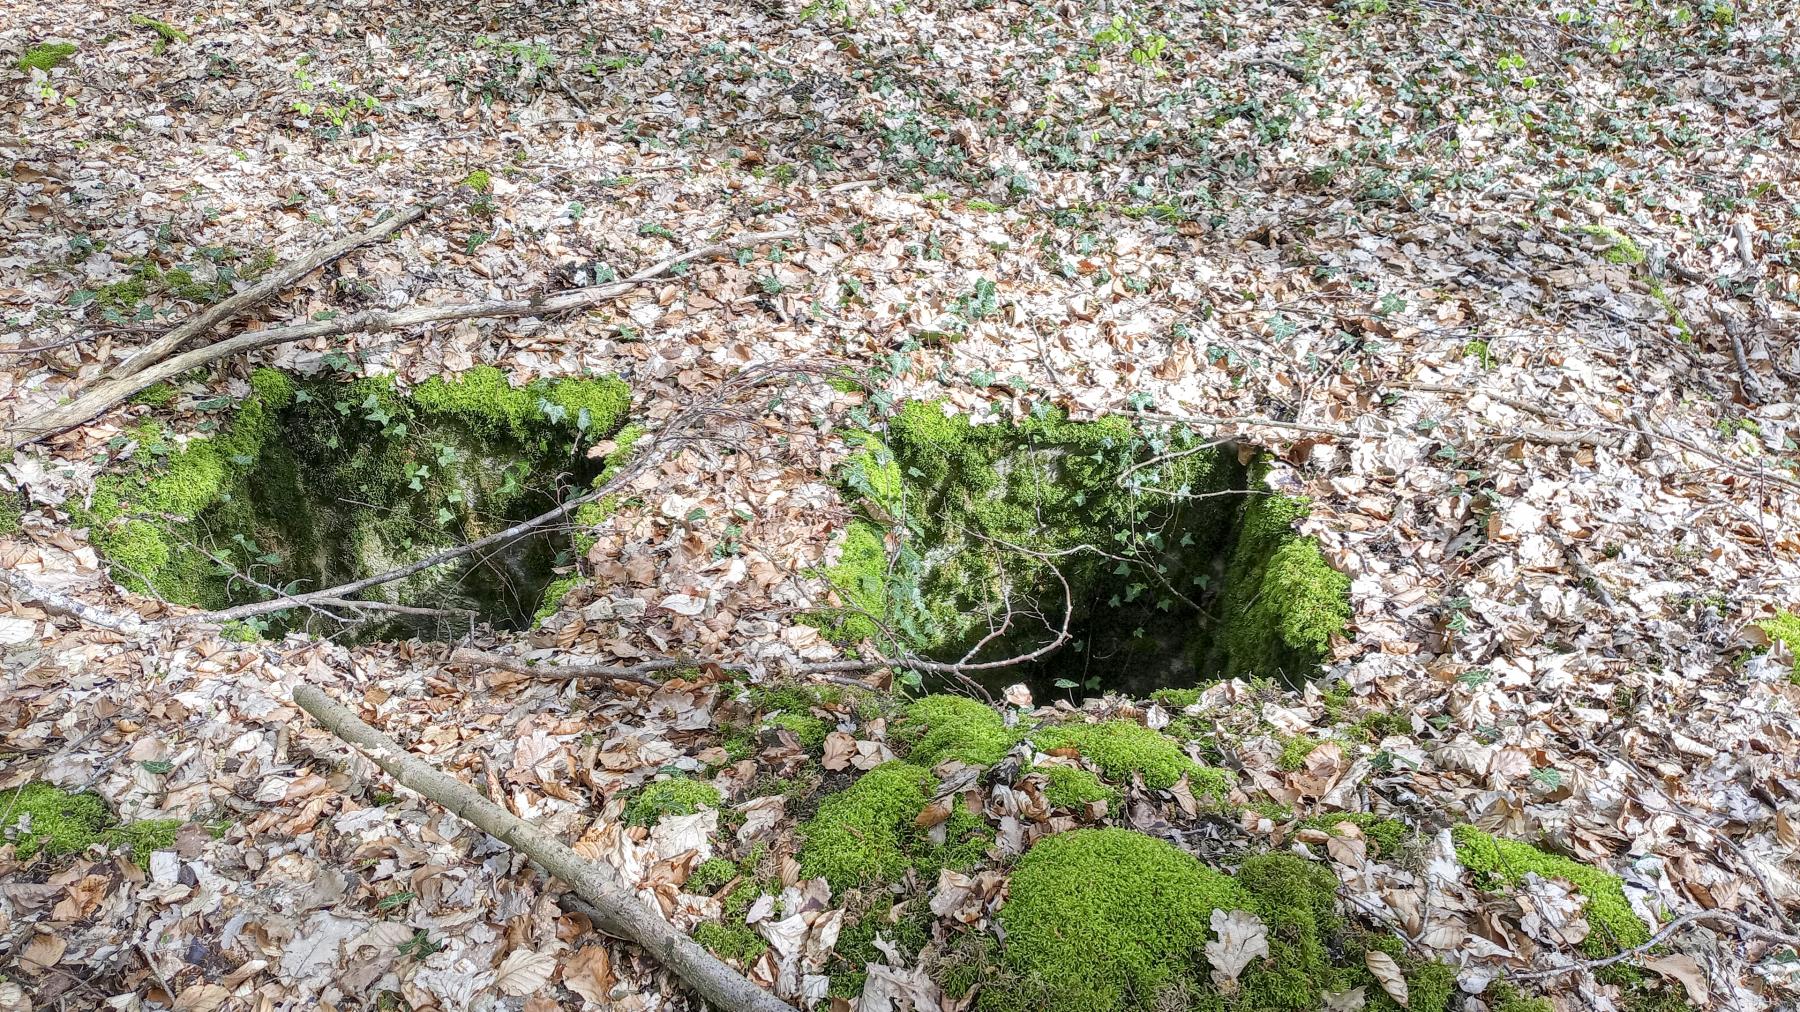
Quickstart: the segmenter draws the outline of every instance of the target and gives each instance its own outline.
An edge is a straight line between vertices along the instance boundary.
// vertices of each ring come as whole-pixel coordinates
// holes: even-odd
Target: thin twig
[[[1683,915],[1665,925],[1642,944],[1604,958],[1578,961],[1554,968],[1508,973],[1509,979],[1532,980],[1558,976],[1574,972],[1604,968],[1639,956],[1652,950],[1666,942],[1669,937],[1690,924],[1701,921],[1727,924],[1743,932],[1800,949],[1800,936],[1767,928],[1724,910],[1702,910]]]

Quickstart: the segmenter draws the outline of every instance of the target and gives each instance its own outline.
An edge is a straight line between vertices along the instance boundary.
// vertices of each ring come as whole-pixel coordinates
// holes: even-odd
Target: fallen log
[[[596,926],[605,933],[640,945],[715,1008],[756,1012],[797,1012],[792,1006],[756,986],[639,901],[605,866],[585,859],[553,837],[508,812],[461,781],[429,765],[374,728],[314,685],[302,685],[294,690],[293,700],[336,736],[358,749],[398,782],[529,857],[538,866],[569,885],[592,909]]]

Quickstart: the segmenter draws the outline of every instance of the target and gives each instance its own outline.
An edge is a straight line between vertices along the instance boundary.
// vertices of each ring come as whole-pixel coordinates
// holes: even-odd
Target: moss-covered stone
[[[911,703],[890,733],[896,744],[907,748],[906,757],[913,764],[929,768],[949,758],[983,768],[999,762],[1024,735],[1018,729],[1008,728],[1000,714],[990,707],[970,698],[950,695],[930,695]]]
[[[1314,671],[1329,652],[1331,637],[1342,634],[1349,620],[1349,577],[1328,565],[1315,541],[1297,535],[1293,525],[1307,512],[1307,501],[1275,493],[1252,495],[1245,505],[1229,566],[1220,610],[1233,617],[1221,627],[1216,647],[1222,676],[1304,677]]]
[[[800,828],[805,842],[798,855],[804,876],[824,876],[835,891],[893,881],[912,867],[928,878],[941,867],[964,868],[980,858],[993,834],[981,819],[957,807],[944,825],[945,843],[932,844],[929,834],[917,828],[914,821],[930,800],[937,781],[927,769],[895,760],[873,768],[845,790],[826,796],[814,817]]]
[[[1141,775],[1147,788],[1163,789],[1173,786],[1184,775],[1188,776],[1193,793],[1200,800],[1223,804],[1231,789],[1231,776],[1224,771],[1204,766],[1189,758],[1171,738],[1129,720],[1114,720],[1096,724],[1074,723],[1042,728],[1032,734],[1033,745],[1041,751],[1072,750],[1093,762],[1110,779],[1126,783],[1134,773]]]
[[[1528,873],[1564,880],[1574,885],[1586,900],[1585,913],[1591,932],[1581,946],[1591,956],[1599,958],[1648,942],[1650,930],[1631,908],[1618,876],[1560,855],[1551,854],[1524,843],[1497,838],[1468,825],[1458,825],[1452,830],[1459,860],[1490,888],[1509,888],[1519,883]]]
[[[482,536],[548,508],[563,491],[565,468],[576,467],[577,482],[590,472],[582,448],[617,431],[628,403],[628,390],[614,378],[570,379],[512,388],[500,371],[482,367],[454,379],[435,378],[407,397],[386,377],[296,382],[281,372],[260,368],[222,434],[177,442],[154,420],[144,420],[130,433],[139,445],[130,465],[102,476],[89,503],[72,511],[124,585],[181,604],[213,608],[266,598],[275,585],[311,589],[390,569],[435,550]],[[373,591],[412,603],[467,608],[521,623],[538,610],[553,552],[544,538],[523,538],[475,564],[430,571]],[[571,579],[553,590],[564,594],[578,584]],[[395,623],[396,628],[425,631],[424,625]]]
[[[674,815],[686,816],[695,814],[703,808],[717,808],[721,800],[720,792],[711,784],[686,777],[678,776],[652,782],[644,786],[627,805],[624,811],[624,819],[630,825],[653,826],[665,816]]]
[[[78,49],[73,43],[58,43],[41,43],[30,46],[18,60],[16,65],[27,72],[35,70],[46,73],[70,60]]]
[[[1124,829],[1092,829],[1062,833],[1042,840],[1020,860],[999,918],[1006,936],[1001,971],[978,999],[984,1012],[1038,1009],[1056,1012],[1180,1007],[1211,1012],[1311,1012],[1323,1006],[1323,994],[1364,987],[1368,1009],[1395,1010],[1366,967],[1362,953],[1369,946],[1396,954],[1411,988],[1410,1012],[1442,1012],[1452,993],[1454,969],[1405,957],[1400,939],[1355,933],[1337,910],[1337,880],[1328,869],[1286,853],[1250,856],[1232,876],[1208,867],[1172,844]],[[1232,988],[1222,992],[1212,981],[1204,953],[1215,909],[1256,913],[1266,927],[1269,957],[1253,961]]]

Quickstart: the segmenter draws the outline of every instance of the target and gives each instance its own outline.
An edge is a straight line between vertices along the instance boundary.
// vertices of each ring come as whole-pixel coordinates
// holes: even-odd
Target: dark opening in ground
[[[400,393],[389,378],[299,380],[271,370],[257,370],[251,390],[218,435],[177,442],[154,420],[133,429],[132,466],[101,480],[87,521],[95,541],[123,583],[180,604],[217,608],[332,587],[381,573],[508,528],[586,490],[605,465],[590,449],[619,432],[630,393],[616,378],[572,379],[513,388],[499,370],[482,368]],[[276,634],[295,629],[356,639],[459,636],[480,624],[517,629],[530,625],[556,575],[573,565],[566,523],[357,594],[355,599],[431,612],[374,611],[349,605],[324,605],[253,620],[246,632]]]
[[[1054,639],[1068,613],[1069,643],[1033,661],[968,674],[991,691],[1024,680],[1038,700],[1110,690],[1136,694],[1236,677],[1266,676],[1294,683],[1311,677],[1348,615],[1348,579],[1328,566],[1315,543],[1293,531],[1307,504],[1270,490],[1260,454],[1233,443],[1210,442],[1178,429],[1145,430],[1120,417],[1077,424],[1050,410],[1014,424],[975,425],[933,402],[904,405],[847,465],[845,484],[861,508],[845,539],[841,561],[828,573],[844,606],[823,622],[828,633],[845,642],[871,641],[884,652],[909,651],[938,661],[982,663],[1029,655]],[[955,688],[959,677],[925,679],[926,687]]]

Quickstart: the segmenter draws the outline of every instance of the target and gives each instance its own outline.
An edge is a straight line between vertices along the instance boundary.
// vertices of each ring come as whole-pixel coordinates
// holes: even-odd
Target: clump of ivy
[[[35,70],[46,73],[72,59],[77,50],[75,44],[63,42],[48,42],[31,45],[17,61],[18,68],[27,72]]]
[[[1067,749],[1075,751],[1095,764],[1108,779],[1128,783],[1133,774],[1141,775],[1145,786],[1157,789],[1172,788],[1185,774],[1196,798],[1223,805],[1230,792],[1232,779],[1225,771],[1204,766],[1189,758],[1171,738],[1131,721],[1115,720],[1096,724],[1074,723],[1045,727],[1032,734],[1033,745],[1041,751]]]
[[[8,817],[4,836],[14,844],[16,857],[23,862],[41,853],[52,858],[81,853],[96,843],[127,850],[137,864],[147,867],[151,853],[170,848],[183,821],[176,819],[157,819],[120,823],[99,795],[89,792],[71,793],[42,782],[33,782],[0,794],[0,814]]]
[[[1457,855],[1462,864],[1477,874],[1479,882],[1490,888],[1509,888],[1519,883],[1528,873],[1565,880],[1575,886],[1586,900],[1585,914],[1591,929],[1581,948],[1590,956],[1598,959],[1647,942],[1651,931],[1633,911],[1618,876],[1520,842],[1498,838],[1465,824],[1452,829]]]
[[[721,800],[720,792],[711,784],[682,776],[678,776],[652,782],[644,786],[625,807],[624,818],[629,825],[653,826],[665,816],[674,815],[685,816],[695,814],[704,808],[717,808]]]

